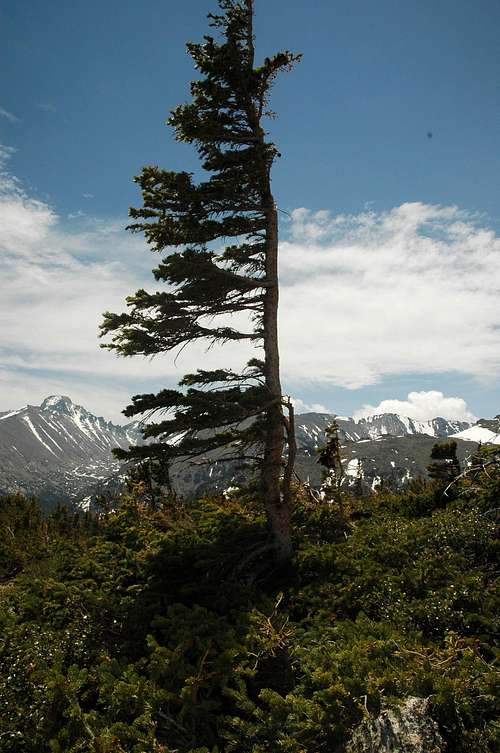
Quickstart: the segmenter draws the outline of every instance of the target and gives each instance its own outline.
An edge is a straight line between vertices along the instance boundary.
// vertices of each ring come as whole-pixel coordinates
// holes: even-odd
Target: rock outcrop
[[[442,753],[444,745],[436,724],[428,714],[429,698],[408,697],[401,705],[383,708],[378,717],[364,720],[355,731],[346,749],[346,753]]]

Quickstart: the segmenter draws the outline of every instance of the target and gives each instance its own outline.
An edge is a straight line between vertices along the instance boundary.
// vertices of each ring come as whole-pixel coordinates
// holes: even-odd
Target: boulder
[[[444,743],[439,733],[437,725],[428,714],[429,698],[409,697],[400,704],[383,708],[378,717],[365,719],[356,729],[346,748],[346,753],[441,753],[444,749]]]

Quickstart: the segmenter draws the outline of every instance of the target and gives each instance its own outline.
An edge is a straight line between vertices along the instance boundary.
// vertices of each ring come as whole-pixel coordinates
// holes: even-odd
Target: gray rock
[[[444,743],[439,733],[437,725],[428,714],[429,698],[408,697],[401,705],[384,708],[377,718],[365,719],[355,731],[346,749],[346,753],[441,753],[444,749]]]

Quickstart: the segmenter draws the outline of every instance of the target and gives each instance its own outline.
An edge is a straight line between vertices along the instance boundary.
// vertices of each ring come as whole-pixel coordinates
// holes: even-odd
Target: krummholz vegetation
[[[261,505],[240,494],[185,503],[167,497],[152,510],[140,481],[100,516],[72,514],[62,508],[44,518],[33,501],[11,496],[0,499],[0,753],[316,753],[324,751],[387,753],[388,747],[359,747],[359,728],[381,717],[381,710],[425,706],[428,727],[436,728],[437,753],[497,753],[499,741],[497,645],[499,604],[495,584],[498,573],[498,500],[500,492],[500,451],[497,447],[480,449],[443,496],[443,480],[410,483],[405,489],[358,497],[343,491],[343,503],[317,503],[299,492],[292,520],[299,535],[294,559],[288,568],[276,568],[270,550],[257,558],[250,555],[265,546],[267,531]],[[414,747],[393,746],[391,750],[426,751],[412,732]]]

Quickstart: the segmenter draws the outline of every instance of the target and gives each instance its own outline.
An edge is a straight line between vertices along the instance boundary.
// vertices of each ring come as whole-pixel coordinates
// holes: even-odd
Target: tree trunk
[[[281,494],[281,478],[284,444],[284,419],[282,407],[282,390],[280,380],[278,337],[278,301],[279,297],[278,276],[278,220],[277,211],[271,189],[270,166],[264,156],[261,160],[261,186],[262,206],[266,216],[265,263],[265,277],[267,282],[272,284],[265,289],[263,307],[263,329],[265,372],[265,379],[271,404],[267,412],[263,459],[261,473],[261,491],[274,544],[276,560],[280,563],[286,563],[292,556],[290,483],[287,484],[288,493]],[[259,113],[249,98],[247,105],[247,113],[250,125],[258,141],[264,149],[264,132],[260,123],[262,106]],[[254,61],[253,18],[253,0],[245,0],[247,15],[247,42],[249,57],[249,64],[253,69]],[[293,461],[290,476],[293,470]]]
[[[265,363],[265,376],[272,403],[267,413],[267,422],[262,471],[262,494],[275,546],[277,562],[284,563],[292,557],[291,524],[291,508],[289,495],[282,495],[280,485],[284,444],[284,425],[282,407],[282,393],[280,379],[278,339],[278,238],[277,213],[272,196],[269,190],[269,200],[268,219],[266,237],[266,280],[275,282],[272,287],[266,288],[264,299],[264,313],[263,320]]]

